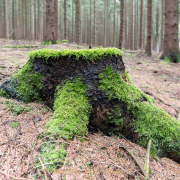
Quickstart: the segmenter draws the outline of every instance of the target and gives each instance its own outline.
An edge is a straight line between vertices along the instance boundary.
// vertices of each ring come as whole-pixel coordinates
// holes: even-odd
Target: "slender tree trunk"
[[[134,25],[134,0],[132,0],[132,12],[131,17],[132,15],[131,19],[132,21],[131,25],[132,23],[132,27],[131,32],[132,30],[131,37],[131,50],[134,50],[134,43],[135,45],[134,34],[135,30]]]
[[[162,10],[161,17],[162,15],[161,26],[161,47],[160,51],[163,51],[164,41],[163,42],[164,32],[164,0],[161,1]]]
[[[141,0],[141,6],[140,19],[140,35],[139,48],[142,49],[143,48],[142,43],[143,45],[143,0]]]
[[[67,39],[67,2],[68,1],[64,0],[64,39]]]
[[[5,0],[5,19],[6,33],[6,38],[9,38],[9,35],[8,37],[9,33],[9,23],[8,10],[8,0]]]
[[[58,0],[54,0],[54,13],[55,27],[55,31],[56,35],[54,36],[56,36],[56,40],[60,41],[60,32],[59,27],[58,14]],[[67,37],[66,38],[67,40]]]
[[[72,0],[72,42],[74,42],[74,0]]]
[[[96,31],[96,0],[94,0],[94,38],[93,42],[95,46],[97,44],[96,40],[97,42]]]
[[[159,9],[157,6],[156,11],[156,39],[155,37],[156,51],[158,54],[159,50]]]
[[[107,36],[106,32],[107,28],[107,24],[106,26],[107,22],[107,9],[106,11],[107,5],[107,0],[104,0],[104,47],[106,47]]]
[[[53,44],[55,44],[57,39],[56,38],[55,27],[54,12],[54,0],[46,0],[46,36],[44,40],[46,41],[50,41]]]
[[[34,0],[31,0],[31,40],[34,40]]]
[[[116,0],[114,0],[114,5],[113,18],[113,45],[115,48],[116,44]]]
[[[120,26],[119,39],[119,43],[118,48],[121,49],[122,49],[123,38],[125,37],[123,37],[124,31],[123,33],[124,29],[124,0],[121,0],[121,4],[120,8],[121,6],[120,11]]]
[[[0,1],[0,38],[4,37],[3,36],[3,29],[2,26],[3,28],[2,19],[3,21],[2,14],[2,5]]]
[[[124,8],[125,6],[124,11],[125,9],[124,14],[124,48],[127,48],[127,39],[128,41],[127,37],[128,33],[127,32],[127,3],[125,0],[124,4]]]
[[[80,40],[81,30],[81,5],[79,4],[81,4],[80,0],[76,0],[76,43],[79,44],[80,44]]]
[[[92,45],[92,0],[90,0],[90,23],[89,30],[90,28],[89,33],[90,31],[89,36],[89,45]]]
[[[151,56],[152,54],[151,49],[151,45],[152,31],[152,0],[148,0],[148,5],[147,9],[148,7],[147,22],[147,36],[146,51],[147,55]]]

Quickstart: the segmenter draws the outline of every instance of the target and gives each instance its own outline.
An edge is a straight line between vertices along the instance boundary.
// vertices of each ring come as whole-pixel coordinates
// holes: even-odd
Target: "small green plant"
[[[8,124],[13,128],[17,128],[19,124],[19,121],[15,121]]]
[[[60,44],[60,43],[57,39],[56,42],[55,40],[56,44]]]
[[[3,97],[9,98],[9,94],[5,91],[2,89],[0,89],[0,96]]]
[[[68,43],[68,40],[65,39],[60,42],[64,43]]]
[[[108,123],[111,123],[115,125],[115,129],[117,132],[121,132],[121,131],[123,127],[123,118],[121,112],[121,110],[119,106],[116,106],[115,109],[114,109],[110,112],[108,114]]]
[[[48,40],[44,41],[43,45],[51,45],[53,43],[50,41],[46,41]]]
[[[20,114],[24,111],[24,108],[21,106],[12,106],[11,108],[11,112],[16,116]]]

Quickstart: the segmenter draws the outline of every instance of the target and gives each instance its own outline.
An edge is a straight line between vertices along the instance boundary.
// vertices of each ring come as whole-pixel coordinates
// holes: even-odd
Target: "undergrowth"
[[[180,122],[175,119],[171,117],[163,110],[157,107],[153,103],[153,99],[152,99],[143,93],[138,89],[135,86],[130,80],[128,76],[129,84],[124,81],[120,74],[112,70],[112,66],[111,68],[106,69],[105,73],[100,73],[100,88],[106,92],[109,99],[113,99],[117,98],[120,101],[126,103],[127,109],[132,111],[136,118],[131,124],[136,130],[139,134],[139,144],[146,148],[149,140],[150,139],[153,141],[152,152],[154,155],[159,151],[165,155],[168,153],[175,152],[180,156],[180,134],[179,136],[180,128]],[[148,101],[144,101],[144,99],[147,100]]]
[[[63,57],[67,57],[69,58],[75,55],[77,60],[81,58],[87,61],[96,61],[101,59],[106,56],[119,56],[121,55],[121,51],[119,49],[115,48],[98,48],[96,49],[90,49],[72,50],[60,50],[46,49],[31,51],[29,54],[30,59],[32,60],[39,59],[43,60],[47,62],[50,59],[57,59]]]

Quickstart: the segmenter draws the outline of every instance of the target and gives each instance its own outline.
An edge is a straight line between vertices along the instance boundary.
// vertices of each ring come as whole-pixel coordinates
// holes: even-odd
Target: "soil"
[[[42,141],[38,137],[42,132],[46,123],[51,119],[53,112],[41,102],[35,102],[27,104],[22,103],[15,100],[10,100],[0,97],[0,179],[42,179],[43,170],[37,170],[35,166]],[[113,136],[112,137],[104,136],[100,131],[97,133],[90,133],[88,138],[80,141],[77,136],[72,142],[68,142],[69,144],[65,163],[52,176],[47,173],[47,179],[62,179],[70,180],[79,179],[105,179],[109,180],[124,179],[143,179],[143,174],[132,157],[125,149],[119,147],[120,144],[132,151],[142,166],[144,167],[146,156],[146,150],[122,137],[120,138]],[[131,52],[127,51],[123,53],[123,61],[133,83],[142,91],[156,98],[155,102],[157,106],[162,108],[172,116],[180,120],[180,64],[175,64],[159,60],[160,54],[154,54],[151,58],[140,52]],[[79,46],[75,44],[66,43],[48,46],[42,46],[39,42],[19,41],[6,40],[0,39],[0,85],[16,73],[28,60],[28,53],[32,50],[45,48],[58,49],[67,49],[88,48],[88,46]],[[155,159],[150,157],[150,179],[155,180],[169,180],[171,179],[180,180],[180,165],[173,161],[167,158]],[[5,48],[2,46],[12,46],[15,45],[38,45],[38,47],[32,48]],[[22,112],[16,107],[22,107]],[[13,123],[18,121],[17,125]]]

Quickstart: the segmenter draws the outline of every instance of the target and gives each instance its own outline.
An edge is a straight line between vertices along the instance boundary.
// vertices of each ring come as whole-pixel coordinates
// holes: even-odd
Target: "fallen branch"
[[[139,167],[146,179],[148,179],[148,175],[146,173],[144,169],[138,160],[133,153],[134,152],[129,151],[129,149],[125,147],[122,143],[119,143],[119,147],[120,147],[128,152],[134,160]]]

